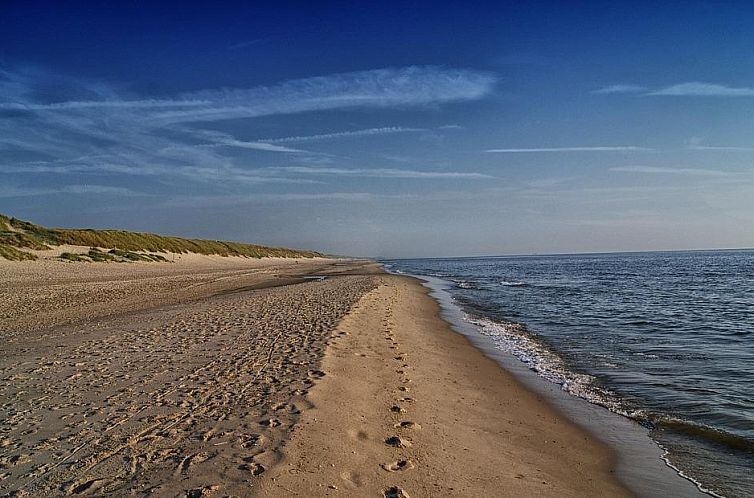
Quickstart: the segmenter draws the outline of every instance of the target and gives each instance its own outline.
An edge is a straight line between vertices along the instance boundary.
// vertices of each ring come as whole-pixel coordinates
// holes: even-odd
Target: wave
[[[527,286],[529,285],[525,282],[521,281],[512,281],[500,280],[500,285],[512,287],[522,287]]]
[[[702,493],[709,495],[715,498],[727,498],[725,495],[719,494],[708,488],[701,482],[685,472],[680,468],[672,463],[670,459],[670,454],[667,448],[661,444],[656,442],[663,452],[661,458],[666,465],[675,471],[678,475],[694,484]]]
[[[708,442],[733,450],[750,453],[754,454],[754,440],[719,429],[673,417],[663,416],[654,417],[650,415],[645,418],[652,424],[655,430],[668,430]]]
[[[456,281],[456,285],[460,288],[465,289],[474,289],[478,288],[475,282],[468,281],[462,280],[458,280],[460,281]]]
[[[478,326],[482,334],[490,337],[499,349],[511,354],[545,379],[561,386],[564,391],[605,407],[619,414],[633,419],[651,430],[668,430],[711,442],[730,449],[754,453],[754,440],[722,430],[664,414],[630,409],[622,404],[614,393],[595,384],[596,379],[592,376],[574,372],[568,368],[562,358],[534,335],[530,333],[524,325],[513,322],[504,322],[466,315],[466,321]],[[646,353],[634,353],[642,355]]]
[[[522,323],[495,321],[466,314],[464,319],[477,326],[481,333],[491,339],[497,348],[512,355],[546,380],[559,385],[565,392],[606,408],[615,413],[634,420],[654,434],[653,439],[664,452],[662,460],[682,477],[692,482],[704,493],[718,498],[723,496],[709,489],[671,463],[669,451],[656,439],[661,431],[677,433],[683,436],[715,445],[733,451],[754,454],[754,440],[719,429],[670,416],[631,408],[624,404],[616,394],[596,384],[596,378],[591,376],[574,372],[568,368],[563,359],[546,344],[528,331]]]
[[[499,322],[488,319],[466,315],[464,319],[478,327],[481,333],[489,337],[499,349],[513,355],[544,379],[559,385],[562,389],[570,394],[602,406],[625,416],[633,415],[618,403],[617,398],[613,393],[597,385],[595,377],[570,370],[562,359],[543,342],[530,333],[523,324],[512,322]]]

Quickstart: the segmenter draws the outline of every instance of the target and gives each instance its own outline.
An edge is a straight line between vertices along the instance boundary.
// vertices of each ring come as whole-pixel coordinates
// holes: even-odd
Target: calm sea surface
[[[754,496],[754,251],[746,250],[441,259],[392,260],[385,263],[393,271],[438,277],[455,283],[451,292],[483,334],[489,336],[499,348],[515,355],[543,377],[562,386],[564,390],[632,418],[651,429],[650,435],[667,451],[667,461],[711,492],[730,497]]]

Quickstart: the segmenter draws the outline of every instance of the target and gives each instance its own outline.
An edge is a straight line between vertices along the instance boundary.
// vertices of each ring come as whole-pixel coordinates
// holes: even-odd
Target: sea
[[[463,318],[498,349],[511,355],[537,375],[575,397],[600,406],[640,424],[661,449],[664,462],[711,496],[754,497],[754,250],[699,251],[387,260],[382,262],[389,271],[443,280],[453,300],[463,311]]]

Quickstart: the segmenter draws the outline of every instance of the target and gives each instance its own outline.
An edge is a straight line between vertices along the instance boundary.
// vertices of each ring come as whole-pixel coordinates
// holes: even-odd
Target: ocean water
[[[391,271],[438,277],[453,283],[450,292],[480,333],[489,337],[498,348],[514,355],[544,378],[561,386],[565,391],[630,418],[650,429],[650,435],[666,452],[665,461],[712,494],[731,497],[754,497],[754,251],[740,250],[437,259],[393,260],[384,262]]]

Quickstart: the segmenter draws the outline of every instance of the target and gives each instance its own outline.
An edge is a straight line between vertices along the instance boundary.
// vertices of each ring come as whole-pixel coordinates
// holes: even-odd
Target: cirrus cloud
[[[269,85],[237,89],[210,89],[157,98],[124,92],[116,85],[67,78],[64,85],[53,95],[46,91],[55,75],[0,70],[0,138],[0,172],[16,175],[77,175],[83,180],[94,175],[125,176],[149,176],[164,184],[180,179],[214,185],[233,186],[266,183],[317,183],[306,169],[276,169],[277,177],[248,162],[266,153],[294,154],[301,161],[323,156],[321,152],[311,152],[274,143],[308,141],[420,131],[422,129],[396,126],[283,138],[275,140],[245,140],[224,131],[197,129],[197,122],[213,123],[225,120],[357,108],[402,109],[479,99],[492,92],[497,77],[488,72],[430,66],[410,66],[336,74],[284,81]],[[357,175],[402,178],[475,178],[476,173],[463,173],[380,170],[362,168]],[[339,174],[356,175],[356,170],[343,169]],[[61,100],[60,95],[67,92],[72,98]]]

